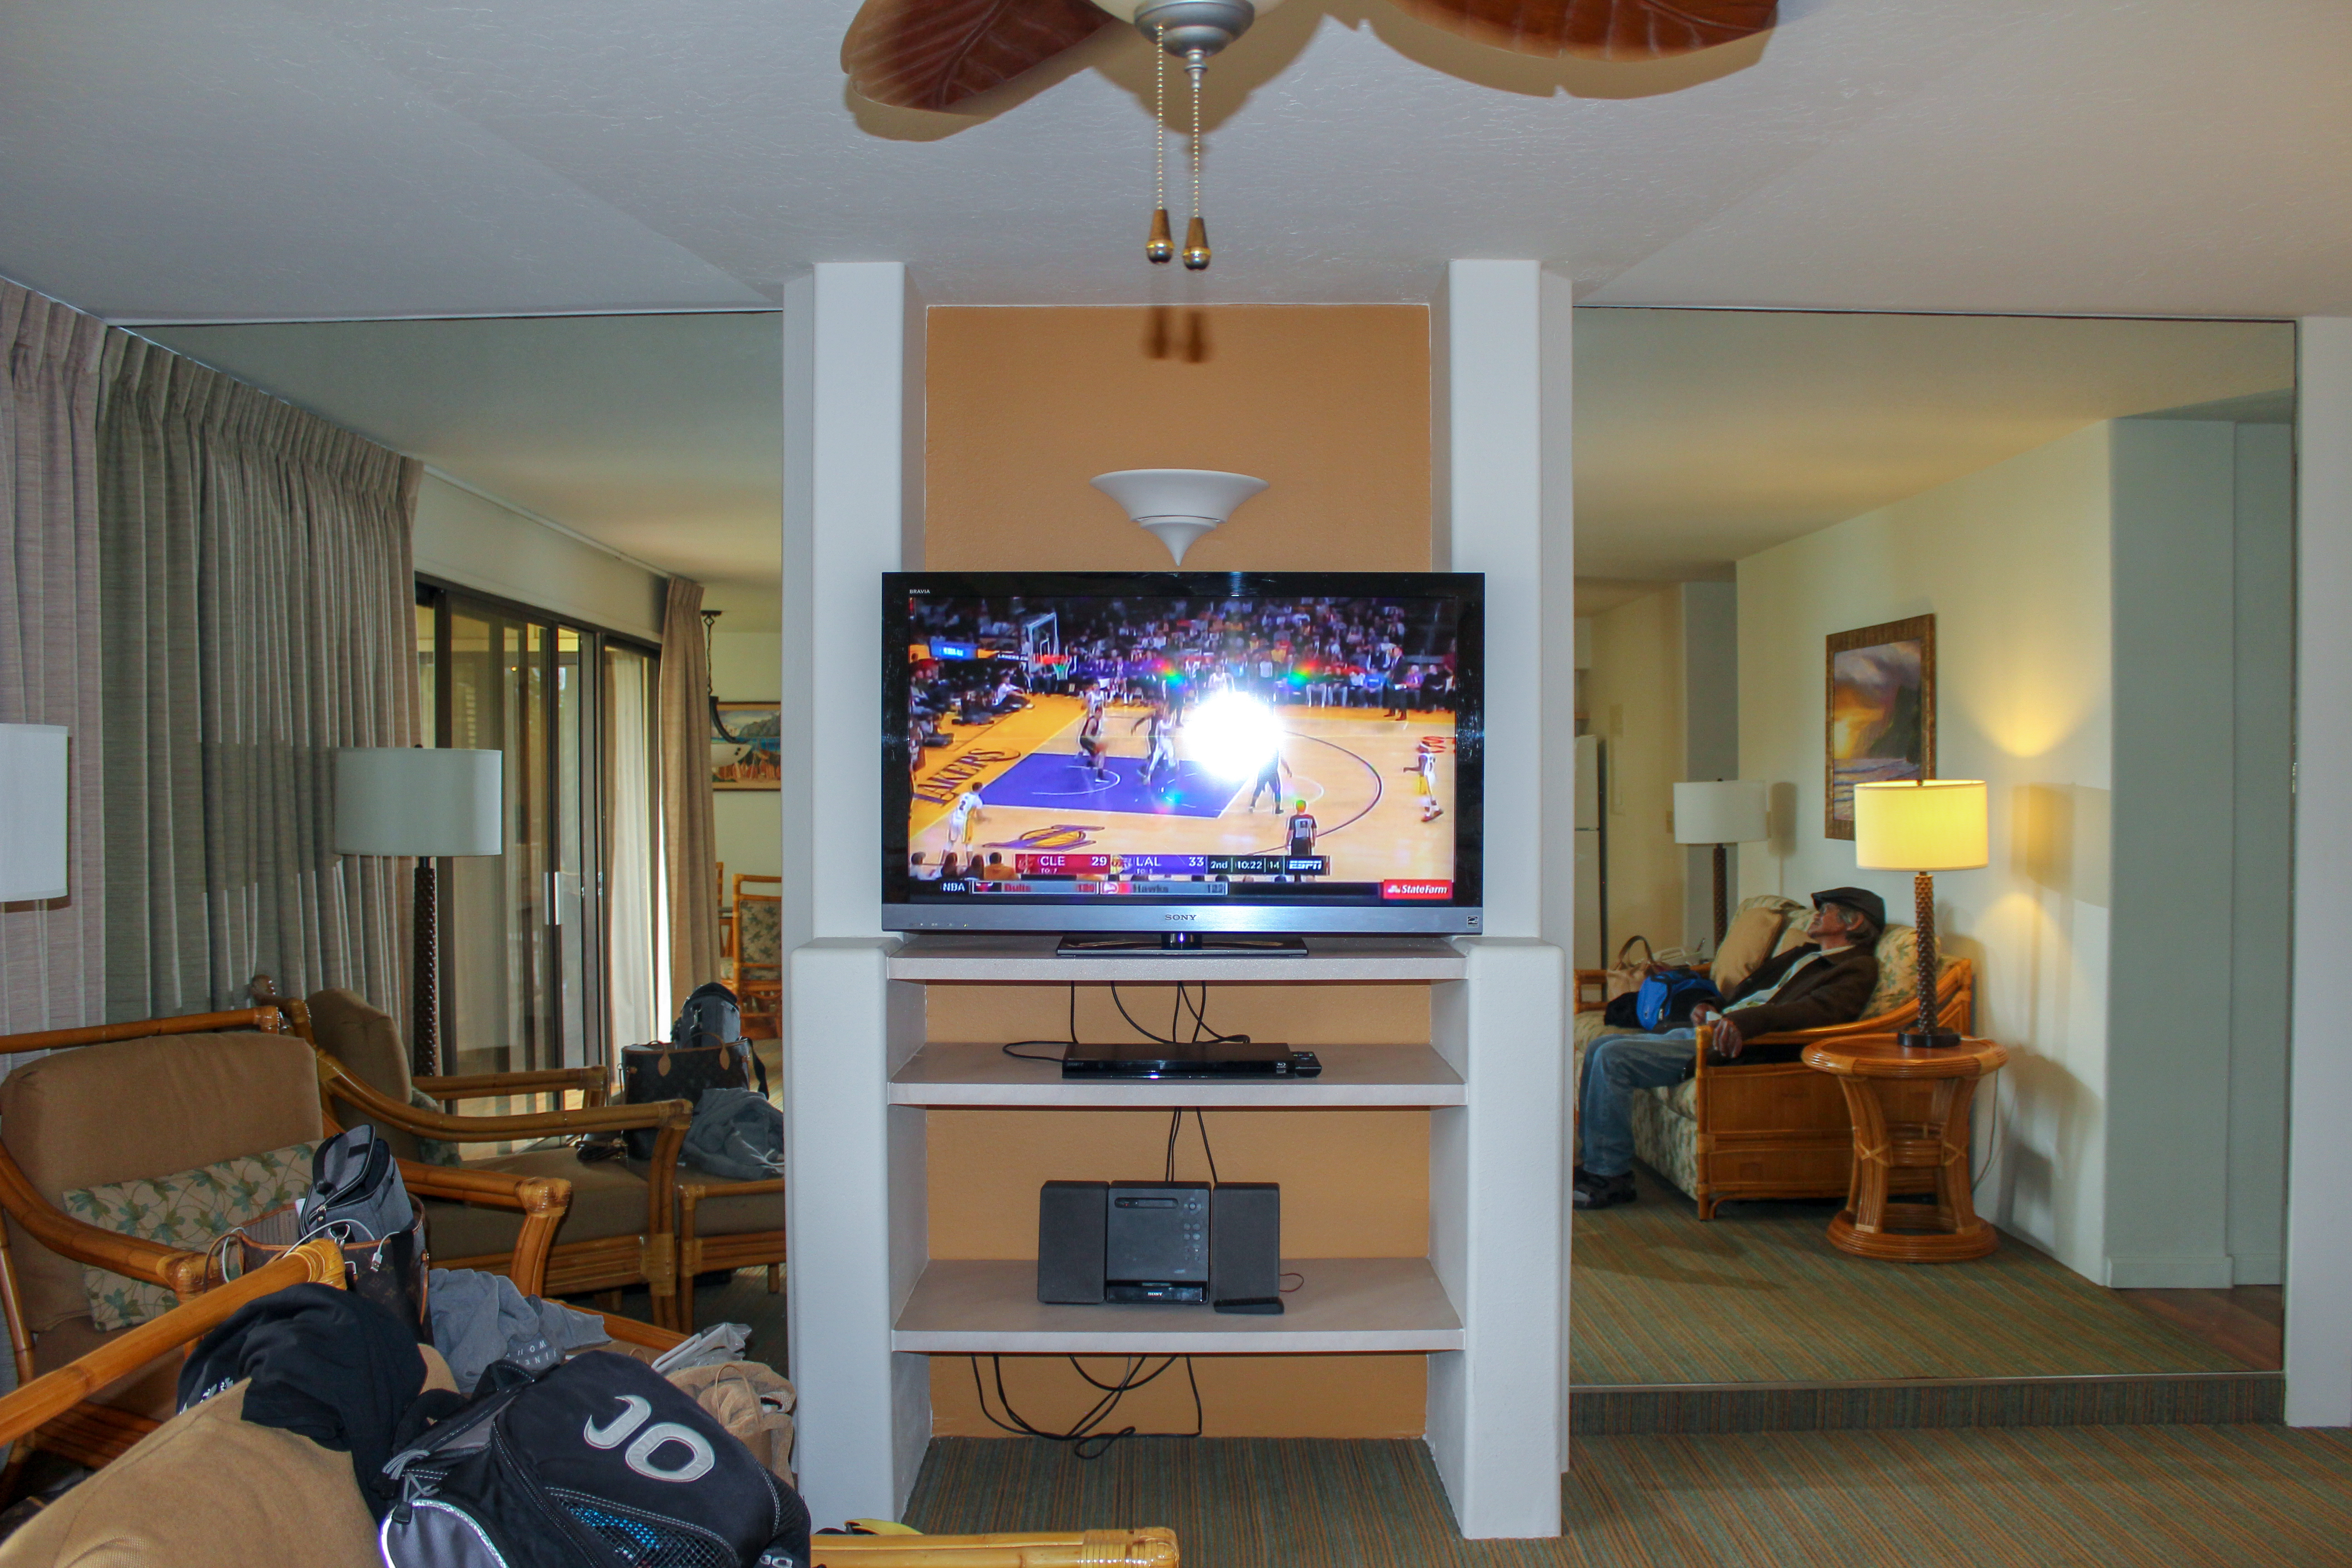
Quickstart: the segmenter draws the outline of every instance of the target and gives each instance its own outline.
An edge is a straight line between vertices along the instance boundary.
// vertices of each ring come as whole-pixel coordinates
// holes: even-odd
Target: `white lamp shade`
[[[1853,814],[1856,862],[1859,868],[1935,872],[1984,868],[1989,862],[1988,789],[1982,781],[1942,780],[1858,784],[1853,791]]]
[[[55,899],[68,895],[68,731],[63,726],[0,723],[0,902]]]
[[[1213,470],[1143,469],[1116,471],[1097,476],[1089,482],[1118,502],[1131,520],[1166,542],[1178,565],[1192,543],[1226,520],[1240,504],[1267,488],[1267,481],[1252,477]]]
[[[384,856],[489,856],[503,853],[502,754],[487,749],[344,748],[335,755],[333,847],[338,853]]]
[[[1769,837],[1766,787],[1763,784],[1740,781],[1676,783],[1673,785],[1675,842],[1685,845],[1710,845],[1760,841]]]

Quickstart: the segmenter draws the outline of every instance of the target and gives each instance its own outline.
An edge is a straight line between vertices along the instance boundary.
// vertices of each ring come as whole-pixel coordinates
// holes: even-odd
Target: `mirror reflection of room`
[[[1589,1396],[1697,1384],[1720,1410],[1787,1400],[1789,1386],[1902,1384],[1927,1402],[2081,1400],[2088,1379],[2125,1379],[2147,1410],[2274,1409],[2283,1337],[2294,346],[2288,325],[1623,310],[1580,312],[1577,342],[1577,1087],[1572,1385]]]

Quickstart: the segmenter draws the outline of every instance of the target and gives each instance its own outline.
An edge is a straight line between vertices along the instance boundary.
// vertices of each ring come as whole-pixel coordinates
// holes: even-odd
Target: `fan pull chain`
[[[1146,256],[1152,264],[1166,264],[1175,254],[1165,195],[1165,69],[1167,59],[1165,48],[1165,26],[1155,26],[1155,208],[1146,246]]]
[[[1202,85],[1208,56],[1202,50],[1189,52],[1186,62],[1192,83],[1192,112],[1191,152],[1192,209],[1181,260],[1186,268],[1198,271],[1210,267],[1212,255],[1202,211]]]

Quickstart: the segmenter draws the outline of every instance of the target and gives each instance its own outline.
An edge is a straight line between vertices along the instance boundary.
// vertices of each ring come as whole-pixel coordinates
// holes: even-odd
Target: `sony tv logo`
[[[1191,922],[1198,920],[1198,915],[1192,913],[1164,913],[1162,917],[1165,922]]]

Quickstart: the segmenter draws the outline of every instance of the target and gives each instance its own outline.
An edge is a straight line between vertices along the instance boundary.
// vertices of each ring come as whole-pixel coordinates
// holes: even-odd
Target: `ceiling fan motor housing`
[[[1195,54],[1214,55],[1244,33],[1255,19],[1259,7],[1248,0],[1144,0],[1134,7],[1133,23],[1148,37],[1160,37],[1167,53],[1181,58]]]

